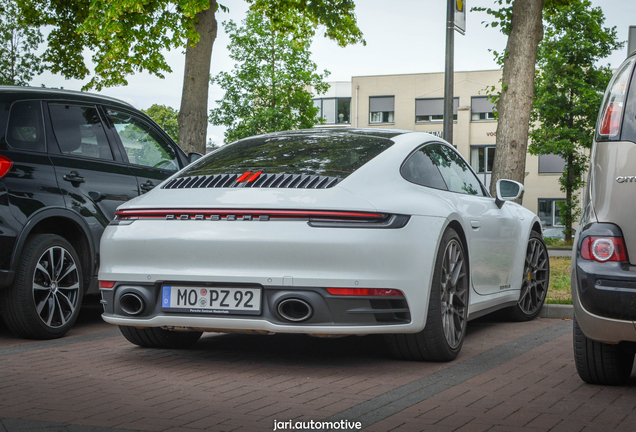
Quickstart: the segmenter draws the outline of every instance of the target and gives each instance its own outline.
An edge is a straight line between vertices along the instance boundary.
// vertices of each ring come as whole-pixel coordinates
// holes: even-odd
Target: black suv
[[[179,148],[150,118],[122,101],[98,95],[70,91],[0,86],[0,313],[8,328],[21,337],[43,339],[62,337],[76,320],[84,294],[98,294],[99,243],[104,228],[113,217],[118,205],[149,190],[196,158],[195,153],[187,157]]]

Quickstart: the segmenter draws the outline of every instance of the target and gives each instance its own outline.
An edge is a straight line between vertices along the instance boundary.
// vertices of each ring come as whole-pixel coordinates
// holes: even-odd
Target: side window
[[[50,103],[49,109],[53,130],[62,154],[108,160],[113,160],[113,154],[105,134],[101,120],[95,106],[86,106]]]
[[[107,111],[120,138],[127,155],[130,163],[172,171],[177,171],[179,168],[176,152],[169,143],[144,122],[127,113],[118,111],[109,108]]]
[[[431,144],[424,148],[428,153],[432,161],[438,168],[444,180],[449,191],[466,194],[484,196],[483,191],[479,182],[463,159],[452,149],[446,145],[438,144]]]
[[[440,189],[447,190],[447,187],[438,168],[433,162],[429,154],[428,146],[425,146],[412,154],[402,166],[401,171],[402,176],[409,181],[424,186]]]
[[[44,139],[42,114],[40,101],[18,101],[13,104],[10,111],[6,139],[8,144],[14,148],[41,152],[45,152],[45,141]]]

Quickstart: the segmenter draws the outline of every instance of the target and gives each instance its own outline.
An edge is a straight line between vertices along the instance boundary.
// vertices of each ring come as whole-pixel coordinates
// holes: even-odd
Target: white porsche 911
[[[492,198],[461,155],[449,144],[429,134],[396,130],[364,129],[319,129],[275,133],[248,138],[229,144],[191,164],[148,193],[121,206],[102,238],[99,278],[105,321],[118,325],[129,342],[146,347],[183,348],[196,342],[204,331],[227,332],[238,331],[327,335],[385,334],[392,352],[405,359],[445,361],[455,358],[462,346],[468,320],[505,307],[515,320],[530,320],[540,312],[548,288],[549,262],[538,217],[512,201],[523,193],[523,185],[507,180],[499,181],[497,198]]]

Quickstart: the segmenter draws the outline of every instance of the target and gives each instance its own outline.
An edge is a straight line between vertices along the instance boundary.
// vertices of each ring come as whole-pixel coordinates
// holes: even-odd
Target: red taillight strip
[[[104,281],[100,280],[99,283],[99,288],[113,288],[115,284],[115,281]]]
[[[401,290],[393,289],[388,289],[366,288],[327,288],[328,293],[333,295],[348,296],[404,296]]]
[[[264,171],[258,171],[250,176],[246,181],[248,182],[252,182],[256,180],[262,173]]]
[[[0,156],[0,178],[4,177],[10,170],[13,166],[13,162],[9,159],[3,156]]]
[[[241,182],[245,181],[245,179],[253,172],[251,171],[247,171],[239,177],[236,181],[237,182]]]
[[[374,213],[339,211],[314,211],[292,210],[264,210],[242,209],[205,209],[194,210],[190,209],[150,210],[132,210],[121,210],[116,212],[116,216],[123,217],[139,217],[160,218],[169,215],[201,215],[205,216],[216,215],[250,215],[254,216],[263,215],[267,215],[271,217],[292,218],[353,218],[376,219],[382,219],[386,217],[386,214]]]

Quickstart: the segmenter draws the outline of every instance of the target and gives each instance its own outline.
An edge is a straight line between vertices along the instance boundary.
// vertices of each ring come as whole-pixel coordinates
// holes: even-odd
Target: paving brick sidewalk
[[[108,428],[151,431],[273,431],[274,420],[319,421],[350,415],[349,421],[360,413],[365,431],[441,431],[580,430],[602,424],[606,430],[625,427],[635,420],[636,386],[615,389],[585,385],[574,372],[569,322],[541,318],[528,323],[511,323],[482,320],[472,322],[462,352],[456,361],[442,364],[394,361],[381,352],[382,340],[377,337],[319,339],[296,335],[257,336],[243,335],[206,335],[193,349],[182,351],[141,349],[130,344],[111,327],[101,323],[98,318],[87,318],[68,338],[47,342],[26,342],[17,340],[0,330],[0,432],[17,430],[78,431]],[[395,395],[401,397],[396,405],[383,403]]]

